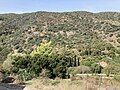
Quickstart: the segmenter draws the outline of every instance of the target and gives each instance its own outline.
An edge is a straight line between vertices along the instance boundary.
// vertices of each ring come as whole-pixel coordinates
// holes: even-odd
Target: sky
[[[120,12],[120,0],[0,0],[0,13],[22,13],[33,12],[40,11],[57,12],[64,12],[68,11],[66,12],[75,11],[81,11],[98,12],[102,12],[109,11],[116,12]]]

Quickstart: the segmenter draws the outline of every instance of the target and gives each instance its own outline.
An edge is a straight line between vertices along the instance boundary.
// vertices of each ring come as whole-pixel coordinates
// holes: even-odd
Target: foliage
[[[13,59],[15,61],[11,64],[13,64],[12,72],[17,73],[20,75],[23,80],[27,80],[31,77],[32,78],[40,75],[45,76],[51,78],[59,77],[62,78],[67,78],[68,74],[67,76],[67,69],[69,65],[69,57],[66,57],[66,55],[61,55],[63,56],[56,54],[58,53],[53,53],[51,48],[49,47],[51,47],[50,42],[45,42],[47,43],[42,44],[36,48],[38,49],[34,51],[29,55],[22,56],[16,57]]]
[[[39,76],[39,75],[43,70],[47,70],[45,71],[48,77],[53,78],[57,76],[64,78],[64,75],[68,76],[67,75],[66,70],[67,72],[68,67],[75,67],[81,65],[83,65],[91,68],[93,73],[98,73],[102,72],[100,66],[95,63],[99,63],[102,60],[106,60],[106,58],[110,58],[109,62],[112,68],[110,68],[110,73],[118,73],[120,72],[119,68],[120,64],[120,39],[119,41],[120,35],[120,26],[119,22],[120,18],[120,13],[114,12],[109,12],[93,13],[87,12],[81,11],[83,12],[69,12],[59,13],[51,12],[53,13],[47,12],[39,12],[20,14],[1,14],[0,17],[0,63],[3,63],[3,67],[10,71],[11,69],[15,73],[19,73],[19,70],[23,70],[25,69],[27,73],[33,75],[30,77],[34,77]],[[14,61],[13,65],[11,65],[12,61]],[[11,58],[13,54],[14,57],[15,58]],[[9,57],[9,53],[13,53],[10,55]],[[49,41],[51,42],[45,42],[47,41],[45,40]]]
[[[73,67],[68,68],[68,73],[73,75],[78,74],[79,74],[91,73],[91,68],[87,66],[85,66],[81,65],[83,66]]]
[[[115,75],[114,78],[116,81],[120,82],[120,75]]]
[[[96,73],[95,74],[97,73],[100,74],[102,69],[103,68],[99,65],[100,64],[94,63],[91,65],[92,73]]]
[[[7,59],[4,61],[2,66],[4,70],[10,71],[12,68],[13,67],[12,64],[15,58],[17,58],[21,56],[24,56],[24,54],[20,53],[13,53],[15,54],[10,53],[9,55],[8,53]]]
[[[37,55],[46,56],[46,57],[50,55],[52,50],[52,47],[50,46],[51,44],[51,42],[46,43],[47,42],[42,43],[41,44],[41,45],[36,48],[36,49],[31,52],[31,56],[35,57],[33,56]]]
[[[31,73],[28,72],[24,69],[20,69],[18,73],[18,76],[19,80],[25,81],[24,82],[33,78],[32,76],[31,78]]]

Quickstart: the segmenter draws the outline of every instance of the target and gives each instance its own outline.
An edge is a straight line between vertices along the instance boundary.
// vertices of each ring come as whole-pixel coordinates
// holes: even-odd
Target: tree
[[[102,68],[99,64],[95,63],[94,62],[91,66],[92,72],[93,73],[97,74],[95,73],[101,73]]]
[[[49,42],[43,42],[39,45],[41,46],[39,46],[34,50],[32,51],[30,55],[34,57],[36,55],[47,56],[51,55],[52,50],[52,46],[51,41]]]

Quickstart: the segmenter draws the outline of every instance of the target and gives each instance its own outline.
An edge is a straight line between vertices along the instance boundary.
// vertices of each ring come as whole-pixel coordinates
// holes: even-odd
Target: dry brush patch
[[[54,79],[56,80],[45,78],[47,79],[43,78],[40,78],[34,79],[30,81],[27,82],[28,84],[24,90],[119,90],[120,88],[120,83],[117,82],[113,80],[107,79],[103,79],[101,82],[100,79],[101,78],[97,77],[93,76],[95,77],[86,77],[85,79],[85,77],[81,79],[82,78],[78,79],[80,77],[74,77],[74,80],[68,79]]]

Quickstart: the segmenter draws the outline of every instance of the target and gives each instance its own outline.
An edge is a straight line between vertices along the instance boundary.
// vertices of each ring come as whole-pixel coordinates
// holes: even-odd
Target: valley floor
[[[109,79],[102,79],[102,80],[98,77],[89,77],[85,78],[84,76],[84,78],[80,77],[73,77],[70,79],[57,79],[53,80],[49,79],[41,79],[43,78],[34,79],[30,81],[26,82],[28,83],[24,89],[25,90],[120,90],[120,83],[117,82],[113,80]]]
[[[26,81],[26,84],[24,85],[10,84],[4,83],[0,83],[0,90],[120,90],[120,83],[114,80],[114,79],[110,77],[104,78],[102,78],[98,75],[94,76],[90,76],[92,75],[90,74],[86,76],[86,73],[85,75],[83,74],[84,75],[79,74],[79,75],[71,77],[70,79],[64,79],[56,78],[55,80],[47,78],[43,77],[45,78],[38,77],[38,78],[31,79],[33,80]]]

